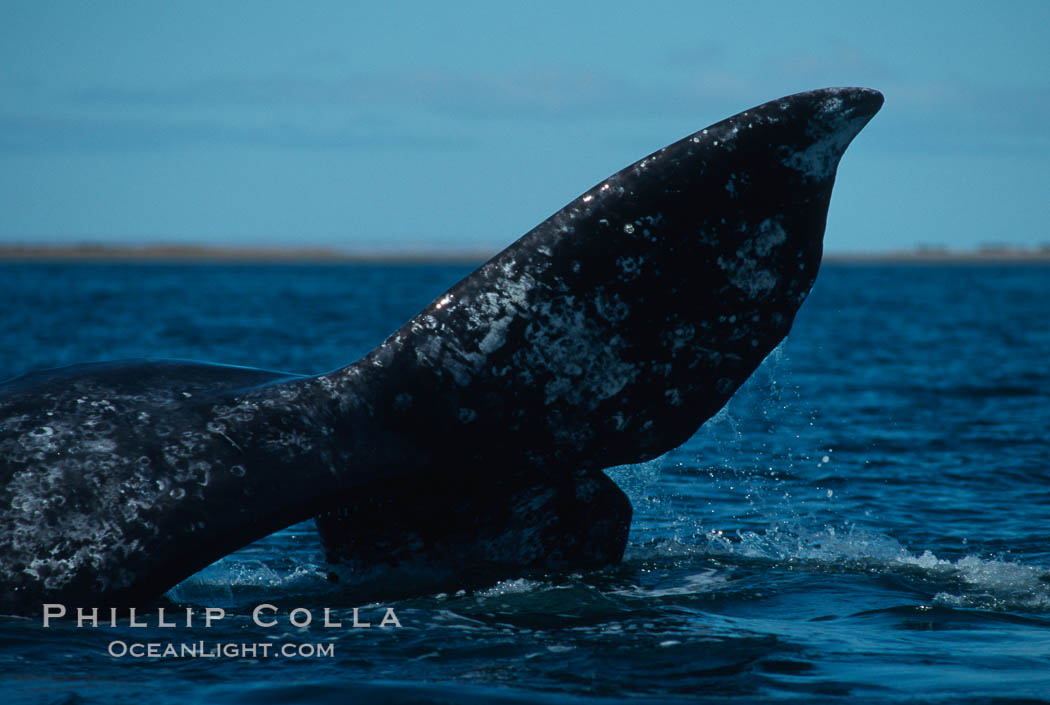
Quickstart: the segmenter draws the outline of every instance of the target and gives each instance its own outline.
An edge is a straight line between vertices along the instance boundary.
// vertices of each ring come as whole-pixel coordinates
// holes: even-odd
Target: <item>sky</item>
[[[544,2],[512,3],[300,1],[61,2],[0,0],[0,243],[172,243],[277,247],[306,246],[370,253],[496,252],[600,180],[658,148],[736,112],[790,93],[827,86],[858,85],[882,90],[886,106],[850,147],[841,165],[828,219],[827,252],[869,252],[932,246],[965,249],[991,244],[1037,247],[1050,242],[1050,1],[884,2]]]

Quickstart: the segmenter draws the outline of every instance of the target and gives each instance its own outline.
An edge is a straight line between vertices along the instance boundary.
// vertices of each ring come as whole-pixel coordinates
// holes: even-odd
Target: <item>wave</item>
[[[675,566],[698,565],[716,558],[720,566],[749,567],[774,571],[787,568],[812,573],[843,574],[864,574],[899,580],[907,587],[936,605],[998,611],[1050,611],[1050,570],[1043,566],[1027,565],[1001,558],[966,555],[953,560],[939,557],[930,550],[910,551],[895,538],[850,527],[843,531],[832,527],[812,530],[796,527],[776,527],[763,532],[710,530],[689,541],[678,539],[656,539],[645,544],[629,546],[625,561],[642,566]],[[723,589],[728,582],[716,572],[688,574],[678,588],[662,587],[652,592],[653,596]]]

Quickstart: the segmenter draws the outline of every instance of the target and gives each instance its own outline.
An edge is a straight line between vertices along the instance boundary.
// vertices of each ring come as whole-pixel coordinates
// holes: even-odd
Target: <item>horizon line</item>
[[[489,260],[501,250],[464,249],[460,250],[352,250],[339,248],[250,245],[213,245],[166,243],[137,245],[93,242],[57,243],[41,244],[0,243],[0,262],[35,261],[102,262],[149,262],[297,264],[479,264]],[[826,251],[822,261],[833,264],[954,264],[979,263],[1002,264],[1050,263],[1050,243],[1033,248],[1009,245],[990,244],[968,249],[951,249],[941,246],[918,246],[909,250],[861,251]]]

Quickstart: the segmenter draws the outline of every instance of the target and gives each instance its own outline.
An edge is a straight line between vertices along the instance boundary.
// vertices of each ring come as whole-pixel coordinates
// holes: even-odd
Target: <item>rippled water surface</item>
[[[605,570],[509,581],[482,590],[360,605],[327,578],[312,523],[291,527],[227,558],[169,592],[168,612],[195,609],[194,625],[133,627],[125,616],[116,627],[80,628],[66,619],[44,630],[39,619],[0,618],[0,668],[5,702],[293,702],[532,703],[836,700],[849,696],[860,702],[1050,701],[1050,269],[1046,268],[825,266],[790,335],[727,406],[683,446],[653,462],[609,471],[636,506],[630,542],[623,564]],[[77,362],[144,356],[189,358],[299,372],[320,372],[346,364],[366,352],[471,268],[446,266],[265,266],[0,264],[0,377]],[[260,658],[140,658],[110,656],[111,643],[203,643],[265,643],[331,649],[331,655]],[[256,605],[274,604],[277,626],[261,628],[250,617]],[[201,624],[204,606],[225,608],[226,618],[207,629]],[[309,609],[315,621],[302,629],[288,624],[293,608]],[[390,607],[402,628],[377,626]],[[371,628],[353,628],[353,607]],[[323,627],[323,609],[343,627]]]

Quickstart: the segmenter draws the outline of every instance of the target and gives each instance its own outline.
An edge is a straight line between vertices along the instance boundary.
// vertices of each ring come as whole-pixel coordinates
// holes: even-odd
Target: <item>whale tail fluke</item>
[[[342,374],[381,388],[391,403],[382,426],[400,429],[421,448],[427,492],[351,498],[341,509],[317,518],[329,558],[357,565],[395,563],[438,555],[453,535],[475,535],[474,551],[460,550],[459,566],[499,567],[491,549],[517,568],[550,565],[574,538],[571,531],[532,534],[532,545],[522,545],[513,518],[534,507],[525,526],[557,526],[567,515],[585,515],[596,505],[609,517],[629,517],[629,503],[599,469],[650,459],[682,443],[719,409],[785,335],[818,273],[828,206],[837,166],[847,146],[883,103],[880,92],[861,88],[832,88],[780,98],[716,123],[636,162],[591,188],[445,293],[360,362],[331,376],[337,387]],[[603,525],[602,541],[591,545],[580,528],[576,561],[600,564],[617,560],[626,542],[629,521]],[[475,522],[469,531],[452,529],[449,518],[466,516]],[[465,483],[485,488],[481,493],[455,489]],[[582,487],[603,488],[590,497]]]

